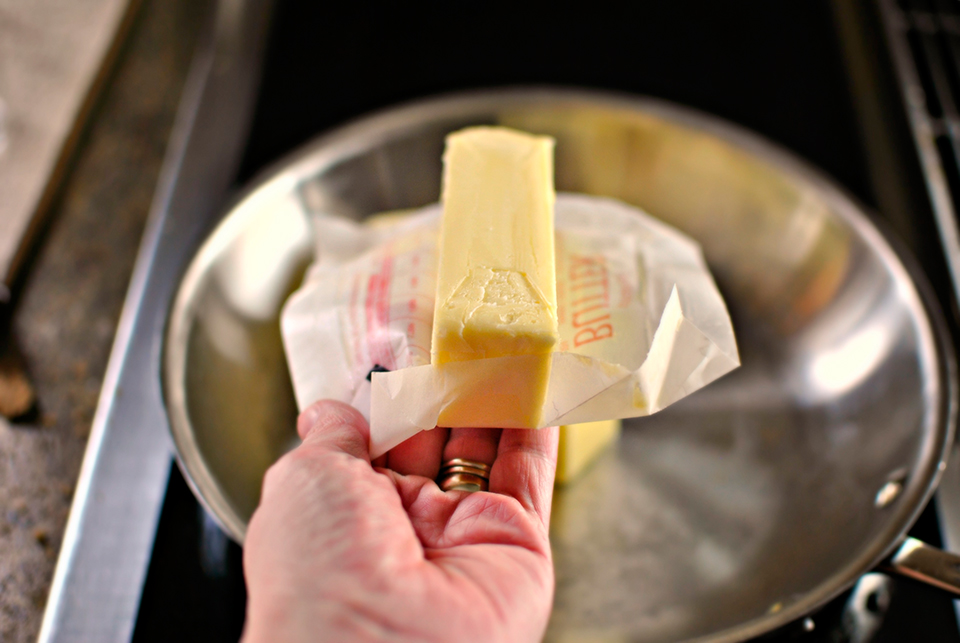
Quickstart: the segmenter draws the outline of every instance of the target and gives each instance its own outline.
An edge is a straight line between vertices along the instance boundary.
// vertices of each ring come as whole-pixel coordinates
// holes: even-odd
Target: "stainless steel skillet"
[[[228,213],[189,266],[170,315],[164,350],[164,394],[181,467],[202,502],[238,542],[257,501],[262,474],[291,440],[295,410],[279,337],[278,311],[310,257],[309,212],[323,210],[357,218],[384,210],[422,205],[437,200],[443,135],[468,124],[501,123],[557,137],[557,188],[611,196],[640,206],[700,240],[731,310],[741,351],[743,368],[656,416],[628,424],[620,444],[575,484],[557,493],[552,530],[558,585],[549,641],[739,641],[776,628],[814,610],[892,555],[936,486],[953,435],[956,389],[953,355],[937,311],[913,272],[856,203],[815,170],[757,136],[708,116],[654,100],[546,89],[479,92],[418,102],[360,120],[316,140],[266,175]],[[957,584],[956,561],[911,542],[899,551],[898,565],[939,573],[940,584]]]

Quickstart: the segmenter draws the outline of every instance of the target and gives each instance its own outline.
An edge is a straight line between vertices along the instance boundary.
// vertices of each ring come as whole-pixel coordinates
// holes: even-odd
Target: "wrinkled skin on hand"
[[[557,430],[453,430],[438,429],[420,434],[372,465],[367,450],[368,426],[360,414],[346,405],[326,400],[308,408],[297,422],[303,444],[280,459],[266,474],[260,505],[251,520],[244,547],[244,566],[249,593],[244,642],[389,641],[539,641],[544,633],[552,601],[554,581],[548,531],[557,442]],[[492,463],[489,492],[441,491],[434,481],[441,461],[460,456]]]

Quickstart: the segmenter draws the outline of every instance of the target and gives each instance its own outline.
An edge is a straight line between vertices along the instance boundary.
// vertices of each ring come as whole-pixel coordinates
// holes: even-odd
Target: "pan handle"
[[[884,566],[887,570],[945,590],[960,595],[960,556],[931,546],[915,538],[908,537]]]

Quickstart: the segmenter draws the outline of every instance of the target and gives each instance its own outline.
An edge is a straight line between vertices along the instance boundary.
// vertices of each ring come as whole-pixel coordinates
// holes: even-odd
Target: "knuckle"
[[[263,496],[266,497],[274,493],[292,486],[301,487],[307,481],[314,477],[316,466],[315,458],[306,453],[302,449],[298,448],[284,455],[268,469],[264,476],[263,483]]]
[[[345,404],[331,403],[323,403],[322,407],[318,409],[310,428],[309,433],[325,433],[337,429],[347,429],[353,431],[358,431],[367,423],[362,415],[355,409]]]

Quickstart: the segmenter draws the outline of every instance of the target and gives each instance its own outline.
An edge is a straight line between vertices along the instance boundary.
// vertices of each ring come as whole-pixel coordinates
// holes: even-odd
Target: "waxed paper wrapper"
[[[696,242],[639,210],[612,199],[559,193],[556,202],[557,295],[560,342],[554,351],[540,427],[649,415],[685,397],[740,365],[731,319]],[[433,429],[444,406],[461,395],[482,396],[486,382],[509,375],[526,356],[490,358],[447,364],[440,370],[429,363],[435,293],[440,204],[414,211],[376,217],[364,225],[337,216],[315,215],[313,221],[316,256],[300,288],[288,299],[281,316],[282,334],[297,401],[301,410],[320,398],[336,399],[354,405],[371,423],[370,452],[375,458],[420,431]]]

